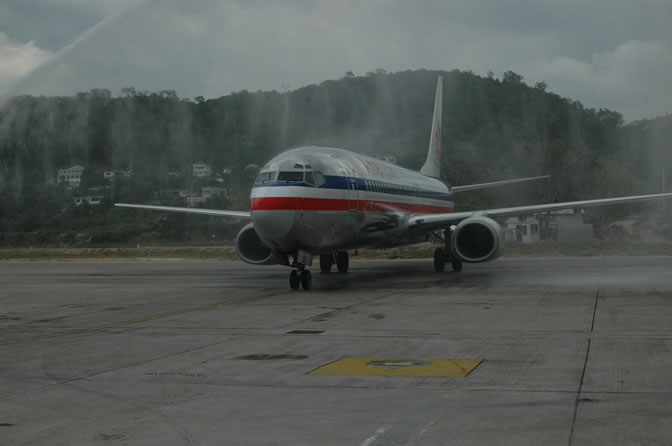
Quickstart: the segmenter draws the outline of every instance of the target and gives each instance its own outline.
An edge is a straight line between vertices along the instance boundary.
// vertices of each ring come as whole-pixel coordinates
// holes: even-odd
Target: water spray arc
[[[137,10],[145,7],[155,0],[138,0],[137,3],[127,8],[104,19],[87,30],[71,43],[60,50],[51,57],[22,77],[17,80],[10,86],[0,93],[0,107],[1,109],[10,97],[11,97],[31,80],[42,74],[47,72],[70,54],[71,52],[103,30],[113,25]]]

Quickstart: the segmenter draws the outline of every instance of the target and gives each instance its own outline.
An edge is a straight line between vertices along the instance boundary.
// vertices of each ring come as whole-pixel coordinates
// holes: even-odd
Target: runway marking
[[[360,446],[370,446],[383,434],[393,426],[390,425],[385,425],[377,429],[373,435],[363,441]]]
[[[282,292],[275,292],[257,296],[253,296],[215,304],[197,307],[135,319],[93,327],[65,331],[11,340],[5,341],[0,341],[0,346],[51,338],[59,337],[103,330],[137,324],[154,320],[195,312],[208,310],[220,307],[257,300],[281,294],[286,294],[290,291],[284,291]]]
[[[374,376],[404,376],[427,377],[465,377],[481,363],[483,359],[443,359],[383,357],[345,357],[334,362],[329,363],[308,373],[314,375]]]

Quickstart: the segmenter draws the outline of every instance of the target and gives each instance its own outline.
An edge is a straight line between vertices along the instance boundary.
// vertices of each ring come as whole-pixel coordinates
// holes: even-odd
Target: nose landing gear
[[[290,277],[290,288],[295,290],[302,286],[304,290],[309,290],[312,286],[312,275],[310,271],[306,269],[300,270],[291,270]]]
[[[290,266],[293,268],[290,274],[289,280],[291,289],[295,290],[301,287],[305,290],[311,289],[312,285],[312,273],[306,268],[312,265],[312,255],[304,251],[299,251],[292,255],[294,259]],[[329,273],[335,263],[339,273],[347,273],[349,268],[349,256],[346,251],[342,251],[335,254],[320,255],[320,270],[324,273]]]
[[[289,280],[291,289],[296,290],[301,286],[305,290],[311,289],[312,285],[312,274],[306,267],[312,265],[312,255],[303,251],[299,251],[295,257],[291,268],[297,268],[291,271]]]

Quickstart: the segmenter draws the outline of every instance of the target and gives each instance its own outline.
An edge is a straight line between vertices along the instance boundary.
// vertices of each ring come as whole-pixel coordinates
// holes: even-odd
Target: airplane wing
[[[507,185],[524,182],[533,181],[550,178],[550,175],[545,175],[541,176],[499,181],[484,183],[468,185],[451,187],[451,192],[457,193],[466,191],[482,189]]]
[[[672,193],[657,194],[600,199],[546,204],[532,205],[495,209],[463,212],[416,215],[409,219],[409,230],[428,232],[444,228],[451,225],[457,224],[463,220],[476,215],[486,216],[492,218],[498,218],[529,214],[563,209],[591,207],[625,203],[649,201],[672,198]]]
[[[154,210],[162,211],[208,215],[215,216],[232,217],[243,218],[247,219],[251,218],[250,212],[242,211],[235,211],[211,209],[196,208],[174,207],[167,206],[145,205],[119,203],[115,203],[116,207],[130,208]]]

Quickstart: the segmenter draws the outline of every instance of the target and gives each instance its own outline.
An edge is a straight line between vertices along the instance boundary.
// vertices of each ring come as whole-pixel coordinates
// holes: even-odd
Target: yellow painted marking
[[[5,341],[0,341],[0,346],[5,345],[51,338],[98,331],[113,328],[136,324],[169,317],[181,315],[193,312],[203,311],[225,306],[261,299],[280,294],[287,294],[288,292],[279,292],[250,297],[204,306],[191,308],[172,312],[149,316],[141,318],[93,327],[65,331]]]
[[[395,357],[346,357],[325,365],[309,373],[319,375],[371,376],[406,376],[429,377],[462,377],[466,376],[481,363],[483,359],[450,359]]]

